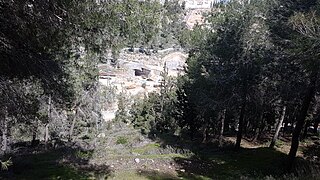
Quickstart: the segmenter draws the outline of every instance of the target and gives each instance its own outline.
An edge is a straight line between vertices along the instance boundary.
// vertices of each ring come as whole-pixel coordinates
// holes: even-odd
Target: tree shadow
[[[267,176],[271,176],[275,177],[283,175],[285,172],[285,163],[286,155],[278,151],[273,150],[268,148],[257,148],[253,149],[242,149],[238,151],[230,151],[232,150],[217,153],[196,155],[189,158],[174,158],[175,163],[179,164],[181,169],[184,171],[179,171],[179,175],[182,177],[194,177],[194,179],[201,177],[206,177],[210,179],[240,179],[245,177],[254,178],[262,178]]]
[[[312,161],[319,162],[320,164],[320,145],[319,143],[315,143],[315,144],[310,145],[304,148],[303,151],[304,156],[308,159]]]
[[[170,147],[174,149],[178,152],[190,152],[195,155],[194,156],[198,157],[199,156],[200,157],[204,155],[208,155],[213,154],[220,153],[223,151],[230,151],[234,149],[234,142],[224,139],[222,141],[222,145],[221,143],[220,145],[218,140],[209,142],[210,143],[201,143],[201,139],[196,139],[190,140],[190,138],[186,137],[177,136],[172,134],[151,134],[153,135],[149,135],[149,138],[153,140],[158,142],[163,148]]]
[[[218,142],[213,142],[204,144],[197,140],[191,140],[168,134],[161,134],[163,135],[152,136],[158,138],[152,138],[160,143],[162,147],[171,147],[177,149],[182,149],[190,153],[183,156],[174,158],[174,163],[177,165],[176,170],[180,177],[188,179],[232,179],[251,178],[256,179],[270,177],[281,178],[292,174],[288,174],[287,154],[281,152],[267,147],[251,148],[242,148],[235,152],[233,142],[229,141],[224,141],[221,147]],[[309,161],[301,158],[297,158],[296,164],[294,172],[294,176],[303,177],[311,176],[307,173],[310,169]],[[316,174],[320,174],[318,170],[320,168],[315,168],[311,171]]]
[[[180,178],[177,177],[173,174],[162,172],[157,171],[153,170],[138,170],[137,173],[138,174],[141,176],[142,176],[151,180],[176,180]]]
[[[100,165],[90,164],[89,161],[93,153],[93,150],[84,150],[80,148],[77,148],[65,146],[58,149],[52,149],[40,151],[36,151],[23,153],[12,154],[6,155],[12,158],[13,165],[9,167],[8,171],[2,171],[0,174],[0,179],[22,179],[26,180],[45,179],[88,179],[92,178],[97,179],[103,179],[109,176],[111,172],[109,166],[104,165]]]

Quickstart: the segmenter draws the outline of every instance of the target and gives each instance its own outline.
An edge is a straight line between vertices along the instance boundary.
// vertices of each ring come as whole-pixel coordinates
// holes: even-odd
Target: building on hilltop
[[[185,8],[188,9],[208,9],[212,8],[215,4],[222,3],[224,3],[229,1],[231,0],[185,0]]]

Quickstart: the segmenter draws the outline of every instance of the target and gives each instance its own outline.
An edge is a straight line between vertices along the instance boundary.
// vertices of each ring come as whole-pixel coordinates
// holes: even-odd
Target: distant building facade
[[[230,1],[231,0],[185,0],[185,9],[208,9],[212,8],[215,4],[222,3]]]

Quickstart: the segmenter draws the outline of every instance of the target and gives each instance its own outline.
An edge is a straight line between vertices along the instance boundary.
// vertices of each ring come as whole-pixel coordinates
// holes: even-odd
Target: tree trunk
[[[305,124],[302,137],[301,138],[302,141],[304,139],[307,138],[308,130],[309,125],[310,127],[310,123],[308,120]]]
[[[8,136],[7,138],[8,131],[7,116],[7,112],[5,111],[2,127],[2,148],[1,148],[4,153],[6,153],[8,146],[8,138],[7,140]]]
[[[36,135],[37,137],[36,133],[37,135],[36,131],[34,131],[32,137],[32,142],[36,141]]]
[[[309,85],[305,96],[302,104],[299,116],[298,115],[296,126],[293,132],[292,139],[292,141],[290,151],[288,157],[289,155],[289,166],[290,170],[292,169],[293,165],[295,159],[299,144],[299,139],[301,131],[303,128],[310,104],[315,94],[316,84],[318,73],[316,70],[311,77],[311,80]]]
[[[286,106],[284,106],[282,110],[282,114],[280,119],[279,120],[277,124],[275,133],[269,147],[272,148],[274,148],[276,141],[278,138],[279,133],[281,128],[281,126],[284,120],[286,111]]]
[[[236,142],[235,148],[236,150],[240,149],[241,139],[242,141],[242,134],[243,130],[244,118],[246,105],[246,101],[244,98],[240,113],[239,122],[237,137]]]
[[[73,133],[76,121],[77,115],[77,109],[76,109],[72,122],[69,132],[69,136],[68,141],[70,141],[71,143],[72,139]]]
[[[195,136],[196,128],[193,127],[196,125],[191,125],[190,128],[189,133],[192,141],[193,139],[194,141]]]
[[[224,132],[229,132],[231,128],[230,127],[230,120],[228,118],[227,113],[225,116],[225,122],[224,120],[225,125],[224,128]]]
[[[287,120],[284,124],[283,131],[284,132],[282,132],[284,137],[285,137],[287,129],[288,129],[288,122]],[[289,119],[290,119],[290,117],[286,118]]]
[[[203,140],[202,138],[202,143],[207,143],[208,139],[208,133],[209,123],[207,122],[205,122],[203,126],[202,136]]]
[[[207,141],[207,127],[205,127],[203,131],[203,138],[202,143],[206,143]]]
[[[252,141],[254,143],[257,141],[260,133],[260,128],[258,127],[260,126],[256,127],[254,135]]]
[[[49,95],[48,104],[48,121],[45,126],[45,135],[44,140],[46,145],[47,145],[49,138],[49,123],[51,119],[51,102],[52,104],[51,99],[51,95]]]
[[[256,142],[258,140],[260,133],[260,132],[262,129],[263,128],[262,125],[264,123],[263,120],[263,116],[264,112],[263,112],[260,114],[259,121],[256,126],[255,131],[254,138],[253,136],[252,142]]]
[[[35,144],[37,135],[37,132],[36,127],[33,131],[32,136],[32,143],[31,141],[32,146]]]
[[[47,144],[49,140],[49,126],[48,122],[45,126],[45,139],[44,137],[45,144]]]
[[[241,149],[240,148],[242,138],[243,128],[244,124],[245,112],[247,101],[247,79],[245,74],[244,78],[242,90],[242,103],[240,112],[239,123],[237,137],[235,146],[235,150]]]
[[[313,130],[313,134],[316,135],[318,134],[318,129],[320,118],[320,116],[316,118],[313,126],[314,127]]]
[[[258,139],[261,139],[263,134],[264,134],[267,129],[267,121],[263,119],[263,120],[259,129],[260,129],[258,136]]]
[[[248,136],[249,132],[248,133],[248,128],[250,130],[251,129],[250,125],[251,127],[250,121],[246,121],[246,123],[244,127],[243,128],[243,133],[241,133],[245,136]]]
[[[220,117],[221,124],[219,136],[219,146],[221,147],[222,146],[222,142],[224,130],[225,120],[226,113],[226,109],[224,109],[221,113],[221,119]]]

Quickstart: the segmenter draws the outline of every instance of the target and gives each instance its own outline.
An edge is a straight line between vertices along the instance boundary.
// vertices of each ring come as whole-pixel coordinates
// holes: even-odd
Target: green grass
[[[80,159],[89,159],[91,156],[92,158],[93,152],[89,151],[84,151],[78,150],[75,152],[75,156]]]
[[[164,159],[181,158],[187,158],[187,157],[181,154],[174,153],[170,153],[168,154],[155,154],[139,155],[112,155],[108,156],[108,159],[115,159],[113,160],[122,159],[132,159],[133,157],[137,158],[146,159]]]
[[[177,180],[178,178],[178,177],[174,175],[156,171],[149,171],[143,170],[139,170],[137,171],[122,171],[114,174],[109,177],[108,179],[123,180]]]
[[[181,154],[173,153],[169,153],[171,154],[154,154],[146,155],[136,156],[142,158],[155,159],[159,159],[164,158],[162,159],[175,158],[183,158],[187,157]]]
[[[140,172],[130,171],[119,171],[114,175],[114,179],[130,179],[134,180],[138,179],[145,180],[143,179],[160,180],[160,179],[167,180],[171,179],[198,180],[221,179],[238,179],[242,178],[257,179],[263,179],[268,176],[277,177],[282,177],[285,172],[285,165],[282,163],[285,161],[286,155],[278,151],[267,148],[257,148],[255,149],[242,149],[238,152],[232,151],[219,152],[206,154],[198,154],[198,156],[191,157],[186,157],[180,154],[146,155],[136,156],[141,158],[156,159],[171,159],[183,169],[183,171],[177,170],[176,174],[166,174],[166,172],[162,172],[151,170],[145,170]],[[147,149],[150,147],[143,147]]]
[[[275,145],[275,147],[280,148],[285,145],[285,142],[280,140],[276,140]]]
[[[285,173],[285,167],[286,155],[276,150],[267,148],[241,149],[238,151],[227,150],[221,151],[194,151],[195,155],[191,157],[176,153],[158,154],[147,154],[151,150],[161,148],[158,143],[153,143],[142,147],[131,150],[142,155],[133,156],[143,159],[154,159],[156,163],[161,163],[162,159],[171,160],[182,170],[177,169],[176,171],[169,169],[163,172],[147,169],[140,170],[134,168],[131,170],[125,169],[119,170],[111,174],[103,169],[97,172],[95,168],[83,170],[77,169],[67,163],[63,164],[58,162],[68,156],[72,155],[81,159],[85,162],[91,158],[92,152],[74,151],[70,152],[62,150],[58,150],[50,152],[13,157],[13,166],[9,168],[8,173],[0,173],[0,179],[17,179],[26,180],[49,179],[53,180],[62,179],[75,179],[73,180],[95,179],[98,172],[104,176],[109,176],[108,179],[127,180],[175,180],[177,179],[192,180],[227,179],[241,179],[239,178],[263,179],[268,176],[277,177],[282,177]],[[132,159],[133,155],[109,155],[109,159],[115,159],[115,160],[128,158]],[[143,168],[149,168],[147,166]]]
[[[239,177],[250,177],[256,179],[262,178],[268,176],[268,175],[277,176],[284,174],[285,166],[283,163],[286,157],[284,154],[278,151],[267,148],[258,148],[256,149],[242,149],[238,152],[230,151],[229,152],[206,155],[202,155],[199,161],[199,158],[189,159],[176,159],[175,161],[181,164],[185,161],[190,161],[192,162],[190,166],[186,165],[185,167],[187,174],[185,173],[181,174],[181,176],[186,177],[191,174],[200,175],[207,178],[220,179],[239,179]]]
[[[181,176],[177,176],[176,174],[161,172],[153,170],[139,170],[137,171],[124,171],[118,172],[110,176],[108,179],[123,180],[211,180],[211,178],[206,177],[199,175],[189,175],[185,177]]]
[[[158,143],[150,143],[152,144],[148,144],[142,147],[136,148],[132,150],[132,152],[140,154],[146,154],[150,151],[156,149],[160,149],[160,144]]]
[[[123,144],[123,145],[128,143],[128,138],[123,136],[118,136],[116,142],[116,144]]]

